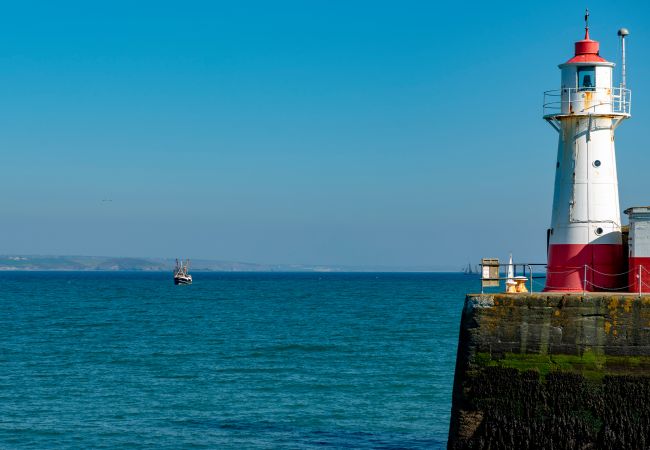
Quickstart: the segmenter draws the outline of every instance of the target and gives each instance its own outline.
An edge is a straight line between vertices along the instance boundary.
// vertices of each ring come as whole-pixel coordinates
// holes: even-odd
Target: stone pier
[[[528,293],[524,294],[470,294],[466,298],[461,320],[448,449],[540,448],[547,449],[650,449],[650,295],[592,293],[582,294],[552,293]]]

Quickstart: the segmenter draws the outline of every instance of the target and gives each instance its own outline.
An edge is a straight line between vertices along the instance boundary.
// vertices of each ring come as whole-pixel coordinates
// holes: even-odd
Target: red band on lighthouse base
[[[628,282],[627,276],[622,273],[626,271],[622,245],[618,244],[552,244],[549,246],[547,275],[545,292],[579,291],[623,291]],[[648,281],[650,285],[650,273]]]

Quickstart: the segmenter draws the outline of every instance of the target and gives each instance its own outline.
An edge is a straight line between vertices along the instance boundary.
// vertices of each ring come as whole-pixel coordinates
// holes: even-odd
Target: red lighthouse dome
[[[580,63],[603,62],[608,62],[599,55],[599,41],[591,40],[589,36],[589,28],[586,26],[585,33],[585,39],[575,42],[575,56],[565,63]]]

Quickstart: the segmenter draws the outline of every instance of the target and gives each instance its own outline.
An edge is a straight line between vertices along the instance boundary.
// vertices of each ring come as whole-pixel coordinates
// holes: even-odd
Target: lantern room
[[[559,66],[561,70],[561,114],[606,114],[612,112],[616,98],[621,93],[612,91],[612,76],[614,63],[607,61],[599,55],[599,42],[590,39],[588,28],[584,39],[575,43],[575,56]]]

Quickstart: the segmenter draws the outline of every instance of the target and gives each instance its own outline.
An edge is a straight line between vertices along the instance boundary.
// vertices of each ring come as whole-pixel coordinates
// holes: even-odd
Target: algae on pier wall
[[[590,294],[586,296],[565,294],[468,295],[463,312],[454,386],[452,414],[448,447],[453,449],[468,448],[650,448],[650,298],[624,295]]]

